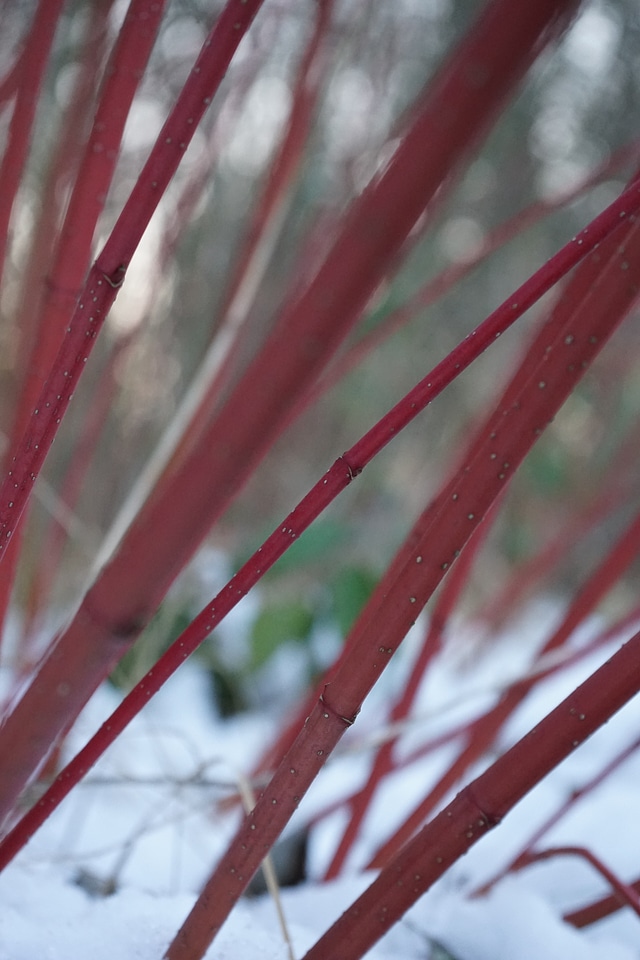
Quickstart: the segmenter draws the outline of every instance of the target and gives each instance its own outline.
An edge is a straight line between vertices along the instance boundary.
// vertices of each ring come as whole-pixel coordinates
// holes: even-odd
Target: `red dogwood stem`
[[[23,511],[96,338],[123,282],[128,265],[153,214],[228,67],[231,59],[263,0],[229,0],[210,34],[182,91],[162,130],[139,178],[109,238],[90,271],[54,365],[34,409],[25,435],[9,459],[9,471],[0,491],[0,561]]]
[[[640,187],[639,183],[630,188],[531,277],[418,384],[384,417],[331,467],[227,585],[207,606],[161,658],[153,669],[141,680],[79,754],[67,765],[41,799],[0,843],[0,870],[10,861],[149,699],[202,642],[294,541],[370,461],[382,449],[503,332],[507,329],[569,269],[576,264],[620,224],[620,216],[640,207]],[[5,735],[15,753],[17,737],[21,741],[24,730],[17,726],[15,712],[0,731],[0,745]],[[7,768],[1,789],[9,790],[10,773]],[[65,672],[57,682],[64,682]]]
[[[410,128],[390,161],[347,212],[340,236],[304,293],[289,301],[274,331],[238,383],[195,452],[170,477],[166,486],[152,497],[125,534],[80,605],[76,615],[41,664],[33,682],[0,733],[0,740],[11,739],[11,770],[1,788],[0,818],[8,812],[4,799],[11,794],[9,809],[59,735],[70,725],[105,676],[131,646],[175,578],[201,542],[210,524],[231,501],[291,416],[297,399],[339,346],[384,275],[396,259],[414,225],[445,179],[449,180],[496,117],[505,100],[546,41],[564,25],[576,5],[570,0],[547,0],[516,10],[510,0],[494,0],[418,99]],[[87,304],[93,323],[124,274],[121,268],[128,262],[130,233],[123,238],[117,227],[94,269],[95,289]],[[11,532],[14,480],[23,502],[33,474],[24,471],[32,459],[21,462],[19,473],[0,494],[0,536]],[[119,222],[134,228],[147,209],[154,162],[151,158]],[[184,147],[179,137],[161,135],[158,149],[174,155]],[[377,441],[387,442],[399,427],[390,421]],[[187,126],[193,117],[187,105],[180,114]],[[237,42],[236,22],[226,24]],[[84,334],[90,339],[94,325],[89,322]],[[82,366],[83,351],[73,361]],[[403,418],[406,424],[413,415],[411,409]]]
[[[503,819],[514,806],[553,769],[632,698],[640,688],[640,636],[638,632],[616,654],[491,766],[487,771],[467,786],[389,862],[374,882],[308,952],[303,960],[357,960],[472,846]]]
[[[63,340],[65,328],[70,322],[90,260],[94,232],[105,203],[119,155],[122,136],[131,105],[143,76],[164,11],[165,1],[132,0],[105,72],[105,82],[54,251],[24,304],[33,313],[26,320],[22,333],[29,348],[8,446],[8,450],[16,450],[26,431],[39,397],[44,388]],[[20,551],[19,544],[14,543],[3,559],[4,566],[0,594],[0,625],[4,623]],[[78,96],[91,104],[91,87],[85,83]],[[16,541],[21,541],[21,525],[12,534]],[[40,424],[44,424],[46,407],[40,407]],[[62,146],[60,161],[69,162]]]
[[[6,255],[10,221],[14,202],[23,173],[31,137],[40,88],[48,61],[57,25],[63,6],[63,0],[40,0],[26,41],[25,48],[8,80],[17,80],[17,95],[9,128],[7,143],[0,168],[0,278],[3,273]]]
[[[621,897],[614,893],[601,898],[585,906],[565,914],[563,918],[566,922],[578,928],[585,927],[609,916],[626,905]],[[628,885],[635,893],[640,894],[640,879],[636,879],[633,883]]]
[[[166,956],[171,960],[189,960],[200,957],[297,806],[300,800],[349,725],[354,722],[363,701],[384,670],[416,618],[514,472],[637,297],[636,277],[640,268],[640,232],[634,217],[611,236],[602,251],[596,251],[574,276],[563,297],[541,329],[497,407],[472,442],[459,467],[425,511],[391,565],[347,639],[344,657],[250,815],[244,820]]]
[[[523,867],[529,864],[559,856],[575,856],[586,860],[596,871],[602,875],[612,888],[622,904],[629,906],[640,918],[640,898],[633,885],[624,883],[602,860],[585,847],[577,846],[559,846],[540,850],[534,850],[524,855],[519,866]]]

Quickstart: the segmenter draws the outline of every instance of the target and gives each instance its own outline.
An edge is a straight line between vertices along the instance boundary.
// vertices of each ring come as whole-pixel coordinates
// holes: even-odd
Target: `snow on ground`
[[[261,715],[222,722],[213,714],[206,677],[187,663],[0,877],[0,960],[158,960],[186,916],[198,890],[233,833],[237,814],[222,814],[215,804],[234,790],[239,770],[247,771],[276,726]],[[562,923],[561,913],[606,892],[604,884],[587,864],[570,857],[539,863],[500,882],[486,898],[470,899],[466,894],[506,862],[532,830],[571,792],[595,774],[614,751],[638,736],[640,702],[639,697],[585,744],[440,881],[368,955],[376,960],[453,957],[460,960],[636,960],[640,957],[640,919],[627,909],[583,932]],[[634,755],[605,784],[585,797],[542,844],[585,844],[626,880],[640,874],[640,834],[637,823],[640,758]],[[330,855],[341,813],[314,827],[308,847],[307,882],[282,891],[283,906],[296,958],[301,956],[373,878],[354,869],[340,881],[323,885],[316,880]],[[531,638],[523,626],[515,643],[503,644],[498,665],[494,656],[465,667],[444,660],[426,685],[417,714],[423,717],[406,749],[479,706],[499,679],[522,667]],[[288,954],[272,900],[266,895],[241,901],[206,956],[210,960],[286,960]],[[447,764],[450,754],[446,751],[395,775],[372,809],[354,856],[360,864],[391,825],[391,810],[399,818],[423,793],[435,767]],[[300,809],[295,831],[330,798],[343,793],[366,771],[367,753],[357,749],[375,729],[379,700],[375,698],[351,732],[351,748],[329,765]],[[613,651],[608,649],[545,683],[509,725],[508,738],[520,735]],[[79,746],[117,704],[117,694],[105,686],[86,709],[69,746]],[[401,683],[401,667],[387,682]],[[410,668],[410,641],[404,667]]]

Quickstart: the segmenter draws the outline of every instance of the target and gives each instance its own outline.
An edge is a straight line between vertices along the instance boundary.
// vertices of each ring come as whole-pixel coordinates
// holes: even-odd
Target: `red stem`
[[[27,814],[0,845],[0,868],[8,863],[38,827],[150,698],[284,552],[290,545],[388,442],[409,423],[456,377],[568,270],[602,242],[609,231],[620,232],[620,210],[630,210],[630,199],[640,208],[640,184],[625,193],[531,277],[363,437],[338,460],[211,603],[200,614],[126,698],[106,723],[52,785],[36,807]],[[83,642],[71,644],[62,661],[56,656],[45,661],[47,672],[41,686],[45,693],[67,683],[77,659],[90,655],[82,630],[92,627],[88,615],[78,623]],[[26,729],[17,708],[0,729],[0,748],[4,737],[11,748],[7,755],[19,763]],[[22,787],[24,773],[11,771],[6,767],[2,784],[14,794],[4,801],[5,817]],[[30,718],[42,715],[40,705],[31,706],[31,697],[38,695],[38,688],[33,686],[20,704]],[[37,748],[46,750],[51,742],[55,715],[49,712],[42,742]],[[68,718],[62,702],[55,723],[63,731]],[[29,726],[30,733],[25,752],[33,745],[33,729]],[[27,753],[30,763],[37,762],[34,753]]]
[[[591,256],[568,289],[582,288],[585,271],[593,282],[599,267],[606,280],[606,297],[584,309],[574,301],[545,325],[542,351],[528,354],[516,388],[506,390],[509,406],[500,405],[491,421],[492,430],[482,434],[474,452],[425,512],[419,539],[411,536],[397,556],[352,631],[341,666],[327,686],[252,812],[246,817],[168,951],[168,960],[193,960],[202,956],[260,863],[299,804],[302,797],[348,726],[354,722],[363,702],[421,610],[521,460],[572,389],[603,342],[629,308],[637,293],[631,277],[616,306],[610,302],[615,280],[619,289],[620,258],[630,254],[620,240],[640,233],[636,226],[608,242],[608,254],[600,265],[600,253]],[[574,328],[575,310],[579,309],[582,324]],[[634,253],[634,272],[640,269],[638,250]],[[332,956],[344,956],[342,949]]]
[[[115,371],[133,338],[132,333],[121,337],[114,346],[100,374],[75,444],[72,457],[60,485],[59,500],[71,512],[75,511],[82,492],[85,479],[90,468],[96,444],[113,406],[115,383]],[[34,572],[25,607],[25,620],[23,628],[23,642],[20,648],[20,659],[24,660],[29,655],[29,641],[33,636],[38,623],[38,615],[44,611],[52,588],[61,566],[61,560],[67,536],[67,530],[56,518],[52,518],[48,529],[42,539],[41,560]]]
[[[578,928],[584,927],[597,922],[616,912],[627,904],[616,894],[611,894],[597,900],[586,906],[570,912],[563,916],[564,921]],[[640,878],[626,886],[640,895]]]
[[[280,736],[276,744],[270,749],[268,754],[258,768],[257,772],[262,773],[272,768],[274,763],[279,761],[284,753],[290,746],[300,725],[311,710],[318,694],[315,690],[305,701],[290,723]],[[521,305],[527,298],[527,287],[529,280],[497,311],[498,315],[503,308],[509,309],[509,303],[517,303]],[[451,788],[451,784],[456,782],[459,777],[459,771],[451,771],[451,783],[442,783],[442,793],[438,792],[433,799],[434,805]],[[454,351],[449,359],[455,366],[459,362],[460,356]],[[332,667],[323,682],[330,682],[335,668]],[[514,381],[516,388],[521,381],[521,374],[518,373]],[[580,243],[584,242],[583,236],[579,235],[574,239]],[[510,401],[504,397],[503,406],[507,408]],[[632,443],[628,448],[632,452],[635,448]],[[418,534],[417,528],[412,535],[417,538]],[[346,656],[348,651],[344,648],[342,656]],[[422,383],[428,382],[432,377],[427,377]],[[538,349],[543,350],[544,346],[541,342]],[[531,279],[535,284],[536,280],[535,275]],[[469,338],[464,343],[469,344]]]
[[[287,125],[262,192],[256,205],[240,251],[236,259],[236,269],[230,280],[217,321],[215,338],[205,358],[209,382],[205,384],[198,403],[171,459],[172,470],[200,443],[210,422],[216,403],[237,370],[236,358],[249,315],[281,230],[298,172],[304,158],[309,135],[316,111],[316,105],[328,58],[327,34],[335,0],[322,0],[317,5],[316,20],[295,79],[293,103]]]
[[[36,317],[29,322],[33,330],[31,354],[26,364],[26,373],[17,407],[8,450],[17,452],[11,461],[11,452],[6,462],[13,466],[3,488],[8,491],[9,476],[14,475],[13,512],[17,529],[7,529],[7,535],[19,535],[23,525],[19,523],[31,488],[28,479],[34,480],[40,469],[88,356],[100,324],[95,322],[81,328],[78,314],[70,321],[90,259],[94,232],[105,202],[117,161],[124,127],[132,101],[143,75],[164,12],[165,0],[132,0],[106,70],[106,80],[51,263],[47,283],[41,293]],[[0,545],[0,561],[4,560],[2,600],[5,604],[0,609],[0,625],[4,620],[17,565],[18,552],[15,548],[3,556],[4,543]],[[92,290],[89,295],[97,302],[98,295]],[[67,349],[61,362],[62,343]],[[24,463],[22,479],[17,478]]]
[[[7,78],[10,82],[17,81],[17,92],[6,146],[0,169],[0,281],[3,275],[10,232],[11,215],[21,179],[24,174],[40,90],[51,51],[58,21],[62,12],[63,0],[40,0],[22,53]],[[9,601],[20,550],[19,540],[7,551],[6,574],[0,584],[0,634],[4,621],[4,614]],[[7,462],[7,456],[3,455],[0,460],[3,465]]]
[[[25,367],[26,373],[9,444],[9,451],[18,449],[31,420],[33,435],[25,440],[36,454],[31,473],[33,480],[41,467],[61,417],[52,414],[58,401],[64,410],[65,391],[69,400],[89,352],[87,346],[97,334],[97,328],[82,332],[83,340],[75,343],[75,350],[82,349],[81,363],[68,357],[64,365],[63,384],[50,384],[46,377],[55,371],[55,361],[89,264],[94,231],[104,205],[118,157],[122,135],[131,104],[140,82],[161,21],[165,0],[132,0],[106,70],[106,80],[49,269],[48,284],[38,290],[38,307],[35,319],[30,318],[32,349]],[[0,545],[0,560],[4,560],[4,569],[0,623],[4,620],[17,565],[18,551],[14,546],[4,557]],[[20,538],[25,521],[22,514],[30,488],[26,484],[15,499],[16,530],[9,531],[14,538]],[[67,344],[72,337],[68,327]],[[78,325],[75,317],[70,325]]]
[[[486,517],[482,525],[474,533],[467,547],[445,580],[429,620],[429,624],[418,656],[404,687],[389,716],[389,722],[393,724],[405,719],[409,714],[418,691],[430,664],[441,649],[445,626],[467,582],[470,569],[491,528],[491,523],[500,500],[492,508],[493,517]],[[380,747],[366,781],[362,788],[347,801],[348,820],[335,852],[325,874],[324,880],[335,878],[339,873],[349,852],[357,838],[360,827],[379,785],[394,767],[393,754],[395,743],[390,739]]]
[[[395,856],[374,882],[308,952],[302,960],[357,960],[462,856],[490,829],[497,825],[516,804],[553,769],[633,697],[640,687],[640,634],[636,634],[607,662],[489,768],[465,788]]]
[[[474,726],[469,743],[456,762],[450,766],[444,778],[416,808],[387,841],[378,849],[369,866],[374,867],[384,864],[413,833],[453,783],[462,776],[471,763],[477,760],[489,747],[510,716],[538,681],[539,677],[530,677],[509,688],[496,705]],[[591,575],[576,596],[562,622],[543,647],[540,657],[560,648],[612,587],[637,556],[640,549],[640,513],[634,520]]]
[[[58,21],[62,12],[63,0],[40,0],[37,7],[23,53],[20,58],[18,88],[8,135],[8,140],[0,168],[0,279],[3,273],[10,227],[11,213],[20,182],[24,172],[40,90],[49,58]]]
[[[85,148],[60,234],[35,326],[37,333],[33,351],[27,365],[27,377],[18,406],[18,415],[10,448],[14,450],[25,433],[35,405],[43,391],[76,304],[89,266],[95,229],[104,207],[118,158],[125,125],[133,100],[143,76],[163,16],[166,0],[132,0],[105,71],[104,87]]]
[[[545,834],[562,819],[572,807],[586,795],[608,779],[614,771],[640,747],[640,736],[616,756],[594,777],[579,789],[572,791],[565,801],[535,832],[529,839],[525,848],[516,856],[495,877],[483,884],[481,888],[475,891],[475,895],[481,895],[485,893],[499,880],[510,872],[520,869],[540,856],[535,854],[534,847]]]
[[[557,209],[568,205],[622,166],[637,158],[640,147],[639,141],[632,141],[611,156],[576,187],[559,196],[547,201],[538,201],[497,227],[485,240],[481,248],[473,258],[446,268],[411,296],[408,302],[391,311],[371,332],[365,335],[345,352],[310,391],[306,402],[310,403],[354,369],[362,360],[418,314],[441,299],[475,269],[515,238]]]
[[[38,331],[42,329],[40,309],[47,276],[55,275],[52,265],[57,234],[60,226],[60,208],[65,189],[76,173],[76,157],[86,134],[86,120],[94,103],[94,84],[97,65],[103,63],[103,51],[107,38],[109,15],[114,0],[97,0],[92,6],[82,47],[80,67],[57,141],[57,145],[41,194],[48,199],[42,203],[38,221],[34,227],[30,250],[22,280],[21,301],[17,314],[16,326],[19,337],[19,353],[16,365],[16,393],[20,393],[20,382],[24,396],[27,372],[31,362],[37,363],[35,347]],[[25,512],[18,530],[14,533],[0,581],[0,636],[5,621],[21,547],[22,532],[28,520]],[[7,412],[8,431],[17,439],[18,430],[22,430],[27,423],[15,415],[20,406],[18,400]],[[80,260],[83,277],[85,268]]]
[[[123,282],[127,267],[144,231],[225,73],[233,55],[263,0],[229,0],[210,34],[181,94],[163,127],[146,164],[110,236],[90,272],[60,350],[32,417],[30,430],[11,460],[12,470],[0,493],[0,529],[3,535],[2,549],[24,507],[28,494],[52,442],[95,338]]]
[[[60,221],[65,199],[77,176],[86,142],[88,123],[95,109],[95,99],[106,47],[109,39],[110,15],[114,0],[97,0],[92,5],[77,59],[78,68],[71,93],[57,134],[55,150],[41,190],[41,197],[48,199],[42,204],[22,282],[22,299],[18,315],[20,346],[16,375],[23,381],[31,359],[34,341],[42,324],[40,319],[46,279],[59,275],[53,264],[59,242]],[[78,284],[84,277],[89,261],[89,251],[82,257],[76,248],[80,263]],[[96,189],[103,190],[103,185],[97,182]]]
[[[10,460],[11,468],[0,492],[0,554],[4,549],[26,504],[29,494],[55,436],[95,339],[123,281],[130,260],[203,115],[223,78],[233,55],[263,0],[228,0],[159,136],[146,164],[105,246],[91,269],[56,360],[30,420],[30,428]]]
[[[640,610],[636,608],[596,636],[591,642],[575,650],[571,654],[543,667],[544,657],[540,657],[527,676],[539,682],[556,672],[578,662],[591,655],[593,651],[623,636],[628,636],[630,631],[634,633],[640,620]],[[427,741],[411,752],[404,755],[400,761],[394,762],[391,769],[395,771],[409,766],[433,751],[456,739],[463,739],[468,747],[475,724],[482,725],[486,714],[470,721],[466,720]],[[634,743],[611,762],[603,771],[581,790],[575,791],[563,806],[528,844],[527,848],[556,822],[573,803],[607,777],[638,745]],[[314,822],[320,820],[346,804],[350,804],[355,794],[328,805],[314,816]],[[522,677],[515,680],[502,689],[502,693],[506,694],[514,688],[521,685],[526,678]],[[500,877],[496,877],[476,892],[481,895],[502,876],[502,871]],[[460,767],[456,772],[455,780],[459,780],[463,776],[465,767]],[[397,738],[392,726],[389,732],[389,739],[394,742]],[[413,720],[409,719],[405,724],[400,721],[399,728],[411,725]],[[260,768],[258,776],[264,776],[264,771],[269,767]],[[221,804],[224,810],[225,804]]]
[[[618,323],[633,305],[637,297],[635,282],[631,279],[624,290],[619,278],[632,263],[632,271],[640,270],[640,228],[634,221],[621,245],[611,235],[576,271],[550,319],[539,331],[522,365],[507,388],[498,407],[464,459],[467,464],[479,462],[478,470],[485,470],[482,464],[491,458],[503,464],[502,477],[514,467],[514,456],[499,453],[499,444],[506,442],[509,423],[504,417],[532,416],[524,411],[531,404],[537,417],[542,416],[542,396],[536,403],[535,394],[549,394],[549,373],[558,365],[558,379],[555,389],[565,389],[561,374],[571,378],[575,376],[577,360],[570,356],[577,342],[576,329],[590,325],[589,341],[594,347],[605,333],[613,316],[618,312]],[[435,805],[445,796],[471,763],[487,749],[512,711],[526,694],[534,681],[529,681],[510,691],[482,721],[476,724],[469,744],[441,780],[388,840],[376,852],[370,866],[380,866],[412,835]],[[640,515],[613,549],[606,563],[600,564],[572,605],[560,628],[554,633],[544,649],[545,653],[558,648],[616,580],[637,553],[640,531]],[[532,421],[533,431],[540,431],[543,424]],[[486,482],[474,477],[475,483]]]
[[[593,866],[596,871],[602,875],[613,889],[622,906],[629,906],[640,917],[640,897],[632,885],[627,884],[620,880],[602,861],[586,848],[577,846],[559,846],[540,851],[534,851],[524,856],[522,866],[561,855],[569,855],[581,857]]]
[[[494,0],[419,100],[414,123],[387,166],[350,208],[340,237],[306,291],[286,308],[273,335],[247,370],[196,452],[174,473],[160,495],[153,497],[123,538],[84,599],[71,624],[43,663],[21,702],[0,732],[0,740],[11,735],[11,775],[5,778],[0,817],[6,815],[14,800],[54,741],[72,721],[111,668],[126,652],[206,533],[207,527],[227,506],[281,429],[290,421],[296,399],[332,355],[390,265],[394,263],[411,228],[437,190],[477,142],[540,48],[563,24],[575,5],[569,0],[545,0],[517,11],[509,0]],[[46,401],[59,416],[68,401],[67,377],[73,383],[87,353],[77,353],[78,339],[91,338],[113,299],[128,262],[133,235],[150,212],[164,183],[153,172],[167,153],[176,160],[185,143],[169,121],[89,279],[88,316],[83,323],[84,297],[79,306],[77,322],[61,353]],[[22,505],[56,429],[53,424],[38,440],[30,436],[0,497],[0,549],[11,532],[18,494]],[[385,422],[382,436],[366,435],[370,448],[355,450],[365,461],[418,412],[419,388],[405,408]],[[190,131],[196,118],[189,108],[192,89],[180,98],[182,125]],[[220,21],[228,27],[227,44],[238,43],[240,30],[223,14]],[[472,341],[467,346],[469,362],[478,353]],[[204,109],[200,93],[194,106]],[[245,19],[249,4],[240,6]],[[520,302],[510,304],[515,315]]]

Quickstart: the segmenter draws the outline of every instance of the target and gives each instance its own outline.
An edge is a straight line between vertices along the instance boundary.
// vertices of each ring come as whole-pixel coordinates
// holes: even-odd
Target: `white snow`
[[[235,830],[238,813],[223,813],[218,806],[276,731],[275,722],[256,715],[221,723],[210,704],[208,683],[197,667],[187,663],[0,877],[0,960],[159,960],[186,916],[198,890]],[[487,897],[473,899],[470,892],[507,862],[533,831],[568,795],[595,774],[616,750],[636,737],[640,722],[638,697],[531,794],[434,887],[367,956],[381,960],[439,957],[438,944],[457,960],[632,960],[640,958],[640,919],[627,909],[592,927],[578,931],[561,921],[562,912],[609,891],[587,863],[568,857],[538,863],[499,882]],[[444,752],[394,774],[366,822],[347,875],[332,884],[313,879],[281,893],[295,956],[300,957],[374,877],[358,869],[400,815],[421,797],[436,767],[447,760]],[[640,834],[637,823],[640,758],[634,754],[602,786],[587,795],[543,840],[543,846],[572,843],[586,845],[626,881],[640,875]],[[423,720],[411,731],[411,747],[442,729],[445,704],[457,704],[451,715],[459,719],[466,689],[471,705],[512,671],[503,646],[499,662],[463,669],[446,659],[437,665],[415,714]],[[288,954],[272,899],[267,895],[241,901],[206,956],[210,960],[286,960]],[[353,727],[350,750],[330,763],[302,806],[292,830],[306,823],[330,798],[356,786],[367,770],[366,740],[375,730],[374,711]],[[509,724],[508,737],[518,736],[613,650],[608,649],[545,683]],[[331,851],[343,815],[337,814],[312,828],[308,857],[308,876],[319,877]],[[69,750],[81,745],[117,703],[117,695],[106,687],[91,701],[69,741]],[[111,883],[112,895],[101,896],[89,890]],[[428,719],[438,690],[441,713]]]

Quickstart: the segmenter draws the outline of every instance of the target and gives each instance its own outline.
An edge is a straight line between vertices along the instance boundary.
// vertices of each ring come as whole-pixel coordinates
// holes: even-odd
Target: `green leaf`
[[[247,709],[247,703],[243,693],[241,679],[239,675],[218,665],[213,665],[209,672],[209,676],[214,700],[222,717],[231,717]]]
[[[292,641],[305,641],[308,637],[313,624],[313,615],[305,605],[297,601],[274,605],[264,608],[255,620],[251,632],[252,668],[257,668],[266,662],[283,642]]]
[[[265,579],[275,576],[295,572],[309,565],[323,560],[329,555],[344,545],[348,538],[349,532],[345,524],[332,520],[316,520],[301,536],[298,540],[294,541],[285,553],[265,576]],[[256,547],[252,547],[247,553],[237,557],[234,566],[236,570],[247,560]],[[269,535],[265,530],[264,535],[260,537],[259,544]]]
[[[316,521],[288,550],[277,563],[273,570],[279,573],[290,572],[323,559],[328,554],[343,545],[347,538],[347,530],[345,525],[332,520]]]
[[[332,585],[333,615],[342,633],[347,634],[375,587],[378,579],[370,569],[359,566],[351,566],[343,569]]]
[[[535,446],[525,461],[524,467],[532,481],[534,488],[540,496],[547,496],[556,494],[566,490],[568,486],[567,459],[562,450],[556,445],[548,443]]]

